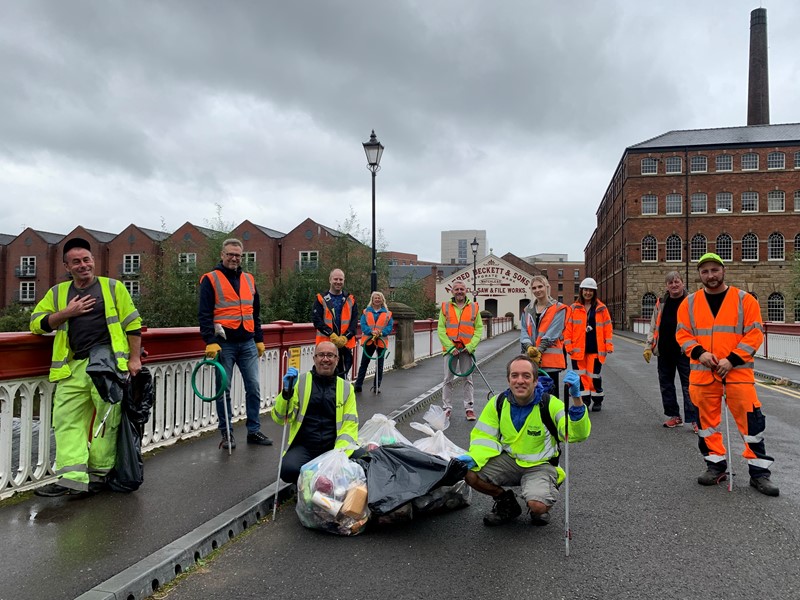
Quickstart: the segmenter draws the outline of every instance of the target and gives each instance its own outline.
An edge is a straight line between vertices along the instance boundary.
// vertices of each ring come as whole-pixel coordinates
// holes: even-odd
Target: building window
[[[672,234],[666,238],[666,258],[667,262],[671,262],[682,261],[682,244],[681,239],[678,235]]]
[[[665,163],[665,172],[668,174],[680,174],[682,171],[682,161],[681,157],[667,157]]]
[[[723,233],[716,238],[716,242],[715,249],[717,254],[725,261],[732,261],[733,257],[732,246],[732,239],[730,235]]]
[[[795,322],[800,322],[800,295],[795,296],[794,308]]]
[[[467,264],[467,239],[458,239],[458,253],[457,260],[458,264]]]
[[[682,196],[678,194],[668,194],[666,197],[666,215],[678,215],[682,214]]]
[[[656,295],[651,292],[648,292],[643,295],[641,310],[642,318],[649,319],[652,317],[655,307],[657,300]]]
[[[748,153],[741,156],[741,170],[758,170],[759,166],[759,158],[758,154],[754,153]]]
[[[124,284],[129,293],[132,298],[136,298],[140,296],[140,282],[137,280],[125,280]]]
[[[721,192],[716,194],[716,213],[731,213],[733,209],[733,194],[729,192]]]
[[[692,237],[690,244],[690,261],[698,261],[707,251],[707,240],[705,236],[701,234],[697,234]]]
[[[243,252],[242,257],[242,268],[250,272],[254,271],[256,266],[256,252]]]
[[[541,271],[541,275],[547,279],[549,279],[548,277],[548,273],[547,269],[542,269]]]
[[[642,215],[654,215],[658,214],[657,195],[647,194],[642,197],[641,203],[642,211]]]
[[[768,240],[768,260],[785,260],[785,240],[784,235],[778,232],[770,233]]]
[[[574,295],[578,296],[580,293],[580,285],[579,283],[575,283],[574,286]]]
[[[794,211],[796,212],[800,212],[800,191],[795,191],[794,196]]]
[[[179,265],[182,271],[186,273],[190,273],[194,271],[196,267],[197,257],[196,253],[179,253],[178,258]]]
[[[782,152],[772,152],[768,154],[768,158],[767,169],[785,169],[785,154]]]
[[[707,172],[707,156],[695,156],[691,157],[690,162],[690,172],[694,173]]]
[[[748,233],[743,236],[742,241],[742,261],[758,261],[758,239],[756,235],[752,233]]]
[[[576,280],[580,279],[580,271],[579,269],[575,269],[573,278]]]
[[[563,279],[563,269],[558,269],[557,272],[557,278],[559,279]]]
[[[656,262],[658,258],[657,249],[657,242],[655,237],[649,235],[642,239],[641,248],[641,260],[644,262]]]
[[[742,192],[742,212],[747,213],[754,212],[758,212],[758,192]]]
[[[32,281],[24,281],[20,282],[19,295],[19,302],[34,302],[36,299],[36,282]]]
[[[25,277],[32,277],[36,275],[36,256],[21,256],[20,259],[20,276]]]
[[[796,256],[796,258],[800,257],[800,233],[797,233],[794,239],[794,252]],[[798,320],[800,320],[800,315],[798,315]]]
[[[691,195],[691,214],[703,214],[707,213],[707,194],[703,193],[695,193]]]
[[[768,193],[768,212],[785,212],[785,192],[777,190],[773,190]]]
[[[658,161],[654,158],[643,158],[641,161],[641,175],[653,174],[657,174]]]
[[[796,169],[800,169],[800,152],[795,152],[794,157],[794,168]],[[797,319],[800,320],[800,318]]]
[[[777,322],[785,322],[785,302],[784,297],[781,293],[775,292],[768,297],[768,306],[767,317],[768,321]]]
[[[134,275],[139,273],[141,264],[141,259],[139,254],[124,254],[123,257],[123,274],[128,275]]]
[[[558,290],[557,291],[559,292],[563,292],[563,283],[561,282],[560,281],[557,285]]]
[[[733,159],[732,155],[723,154],[716,156],[715,160],[716,164],[715,167],[717,172],[733,171]]]
[[[316,270],[319,265],[319,251],[299,251],[299,271],[308,270]]]

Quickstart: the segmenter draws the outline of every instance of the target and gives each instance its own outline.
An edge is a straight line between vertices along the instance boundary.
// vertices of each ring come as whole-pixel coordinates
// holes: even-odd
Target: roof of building
[[[7,234],[0,234],[0,245],[7,245],[9,244],[14,240],[16,236],[11,235]]]
[[[32,230],[36,233],[49,244],[55,245],[59,243],[64,239],[65,235],[52,233],[39,230]]]
[[[118,234],[89,229],[84,229],[89,233],[97,240],[102,243],[107,243],[112,241]]]
[[[282,238],[287,234],[256,224],[253,225],[270,238]]]
[[[389,287],[394,288],[400,286],[409,279],[413,283],[421,280],[432,274],[433,265],[389,265]],[[443,277],[447,277],[452,274],[464,268],[464,265],[435,265],[436,269],[442,273]]]
[[[158,242],[163,241],[168,238],[171,234],[170,232],[160,231],[142,227],[138,227],[139,230],[153,240]]]
[[[748,126],[708,129],[686,130],[676,130],[665,133],[629,147],[628,150],[672,148],[692,146],[714,146],[770,144],[790,142],[800,142],[800,123]]]
[[[208,228],[200,226],[194,225],[195,228],[201,233],[207,237],[210,238],[223,234],[225,232],[218,231]]]

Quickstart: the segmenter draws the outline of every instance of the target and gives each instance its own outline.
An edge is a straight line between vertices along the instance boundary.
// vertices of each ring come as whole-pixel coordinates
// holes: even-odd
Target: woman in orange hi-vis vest
[[[697,478],[700,485],[712,486],[726,479],[728,467],[721,431],[722,395],[744,441],[743,457],[747,460],[751,485],[761,493],[770,496],[779,496],[779,489],[770,479],[773,458],[766,454],[764,440],[765,420],[755,388],[754,355],[763,342],[763,331],[758,301],[748,293],[724,283],[725,266],[718,254],[707,253],[698,260],[698,270],[704,289],[689,295],[679,307],[676,339],[690,359],[690,395],[699,412],[700,426],[698,445],[706,463],[707,471]]]
[[[357,394],[361,393],[364,380],[372,357],[378,352],[373,392],[379,394],[383,373],[385,354],[388,348],[388,338],[393,328],[393,319],[391,311],[387,309],[384,295],[379,290],[371,293],[371,302],[364,310],[360,319],[361,335],[360,342],[367,356],[361,356],[358,374],[354,387]]]
[[[584,402],[594,412],[600,411],[604,400],[604,391],[602,385],[601,370],[607,356],[613,352],[613,328],[610,314],[606,306],[597,297],[597,282],[592,278],[587,277],[581,282],[579,296],[575,303],[571,306],[565,334],[565,346],[571,359],[573,370],[579,374],[581,379],[581,393]]]

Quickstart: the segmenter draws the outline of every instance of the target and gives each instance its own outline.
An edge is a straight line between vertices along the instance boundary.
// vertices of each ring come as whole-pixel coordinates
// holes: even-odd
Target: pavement
[[[780,498],[765,498],[749,487],[741,459],[735,460],[739,472],[733,493],[700,487],[694,481],[704,466],[689,428],[665,429],[655,369],[641,360],[641,339],[618,331],[616,349],[602,372],[607,393],[602,413],[592,413],[592,437],[572,450],[571,554],[564,562],[564,500],[554,508],[554,522],[546,528],[531,528],[521,519],[503,528],[485,529],[480,518],[492,505],[488,498],[474,494],[473,507],[401,526],[373,530],[354,538],[342,538],[302,528],[290,502],[283,503],[272,521],[280,428],[262,414],[262,429],[277,443],[269,448],[240,445],[230,457],[217,448],[218,434],[206,435],[145,456],[145,485],[132,495],[105,493],[84,500],[38,498],[28,494],[0,505],[4,551],[0,581],[0,600],[78,598],[85,600],[145,598],[192,566],[200,567],[159,597],[186,600],[214,597],[235,598],[458,598],[490,595],[499,599],[535,594],[553,598],[695,598],[711,584],[715,595],[728,598],[800,597],[800,579],[795,558],[800,555],[800,479],[796,429],[800,419],[800,394],[785,386],[758,386],[768,419],[768,449],[777,457],[773,479],[782,486]],[[438,402],[443,372],[442,358],[436,356],[411,369],[386,372],[380,396],[366,392],[358,398],[361,422],[378,412],[398,420],[398,428],[412,440],[421,437],[409,425],[430,402]],[[518,333],[512,332],[481,343],[477,355],[488,385],[475,373],[476,409],[485,405],[487,392],[505,389],[504,365],[518,350]],[[761,360],[756,367],[765,379],[800,381],[800,367]],[[447,438],[466,448],[471,426],[456,405]],[[205,562],[210,551],[222,548],[212,562]],[[238,426],[236,439],[245,440],[243,426]],[[290,495],[288,486],[278,492],[281,499]]]

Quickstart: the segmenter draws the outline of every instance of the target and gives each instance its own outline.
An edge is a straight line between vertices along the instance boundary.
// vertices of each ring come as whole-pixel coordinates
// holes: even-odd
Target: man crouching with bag
[[[530,513],[532,525],[547,525],[550,520],[549,510],[558,499],[558,488],[567,476],[558,464],[559,443],[565,439],[566,416],[563,401],[547,392],[553,383],[548,376],[538,377],[538,366],[525,354],[512,359],[507,366],[509,389],[491,399],[484,408],[471,434],[469,453],[458,458],[470,467],[465,479],[472,488],[493,498],[495,502],[491,512],[484,516],[484,524],[488,526],[500,525],[519,516],[522,512],[513,490],[501,487],[520,485]],[[572,404],[569,409],[569,442],[579,442],[588,438],[591,428],[588,414],[580,396],[578,374],[568,370],[564,382],[568,385]]]

